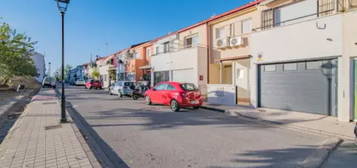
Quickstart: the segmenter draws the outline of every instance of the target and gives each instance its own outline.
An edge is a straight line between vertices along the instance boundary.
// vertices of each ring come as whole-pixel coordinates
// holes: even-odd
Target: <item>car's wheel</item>
[[[92,86],[90,86],[89,89],[92,89]]]
[[[122,98],[123,97],[120,91],[118,91],[118,94],[117,94],[119,98]]]
[[[151,100],[149,96],[146,96],[145,99],[147,105],[151,105],[152,104]]]
[[[194,106],[194,107],[192,108],[196,110],[200,108],[200,106]]]
[[[173,112],[178,112],[180,109],[180,107],[177,101],[176,100],[172,100],[170,104],[170,107]]]

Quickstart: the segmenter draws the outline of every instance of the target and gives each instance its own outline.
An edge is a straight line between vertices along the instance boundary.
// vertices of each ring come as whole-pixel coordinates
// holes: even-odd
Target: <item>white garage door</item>
[[[183,69],[181,70],[174,70],[173,73],[173,81],[177,82],[194,83],[195,83],[195,75],[193,69]]]

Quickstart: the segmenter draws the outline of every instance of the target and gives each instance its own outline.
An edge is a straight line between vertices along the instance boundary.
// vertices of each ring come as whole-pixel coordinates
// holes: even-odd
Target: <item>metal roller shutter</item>
[[[178,82],[195,83],[194,81],[194,77],[195,75],[193,69],[184,69],[180,70],[174,70],[173,73],[173,81]]]
[[[288,63],[259,65],[259,83],[259,101],[260,107],[306,112],[328,115],[336,115],[337,108],[336,105],[336,90],[337,60],[322,60],[318,61],[312,61]]]

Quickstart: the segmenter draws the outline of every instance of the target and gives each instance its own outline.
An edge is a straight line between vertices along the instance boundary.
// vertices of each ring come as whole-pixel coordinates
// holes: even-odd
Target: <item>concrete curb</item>
[[[76,125],[77,124],[71,124],[72,128],[73,129],[76,136],[80,143],[88,158],[93,168],[100,168],[102,167],[99,162],[94,155],[94,154],[91,150],[84,137],[83,138],[83,134],[80,131]]]
[[[90,148],[87,139],[88,139],[83,133],[81,127],[81,125],[79,125],[69,112],[68,107],[69,109],[69,106],[66,104],[67,119],[71,126],[75,134],[87,156],[93,168],[100,168],[102,167],[99,160],[96,157],[93,152]],[[60,93],[57,89],[54,89],[57,99],[59,106],[61,103],[61,97]]]
[[[347,140],[354,141],[355,139],[354,137],[346,136],[330,132],[316,129],[311,128],[307,127],[300,126],[292,124],[286,124],[282,122],[267,120],[258,117],[254,117],[246,115],[243,114],[238,111],[225,110],[213,107],[202,106],[203,109],[205,109],[223,113],[230,116],[239,117],[248,119],[253,120],[267,124],[272,124],[279,127],[283,128],[292,129],[303,133],[307,133],[317,135],[319,135],[331,137],[336,137]]]
[[[202,109],[205,109],[214,111],[224,113],[229,112],[229,110],[225,110],[217,108],[205,106],[201,106]]]
[[[317,148],[315,152],[311,153],[305,160],[298,164],[298,167],[301,168],[320,168],[328,159],[330,155],[343,141],[342,139],[336,138],[331,138],[326,140],[325,140],[322,145],[318,148]]]

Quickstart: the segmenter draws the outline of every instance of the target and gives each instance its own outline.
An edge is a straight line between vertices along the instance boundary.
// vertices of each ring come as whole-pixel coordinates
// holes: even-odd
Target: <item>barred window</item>
[[[274,11],[273,9],[269,9],[262,12],[262,29],[266,29],[270,28],[274,26]]]
[[[335,9],[335,0],[318,0],[318,11],[319,9],[318,15],[321,16],[325,16],[333,14],[333,13]]]

